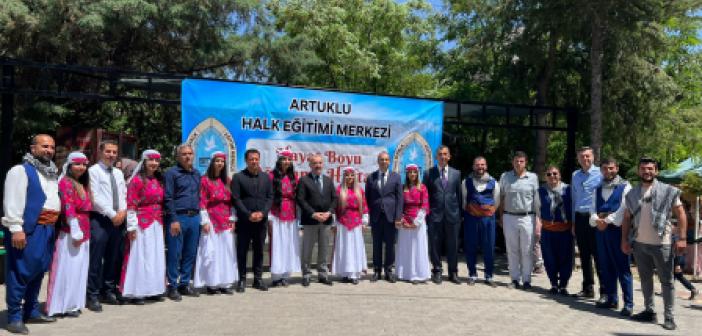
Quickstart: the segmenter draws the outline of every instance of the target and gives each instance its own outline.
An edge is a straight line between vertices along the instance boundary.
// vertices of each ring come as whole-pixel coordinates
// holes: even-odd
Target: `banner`
[[[323,156],[325,171],[337,184],[340,180],[340,169],[351,165],[359,171],[359,180],[364,183],[366,175],[377,169],[377,154],[387,150],[391,159],[391,170],[404,174],[405,164],[415,163],[423,170],[433,165],[433,152],[441,142],[443,114],[443,103],[439,101],[382,96],[209,80],[189,80],[182,82],[182,127],[183,141],[192,145],[195,152],[195,168],[204,173],[208,167],[210,155],[215,151],[227,152],[229,175],[245,168],[244,152],[251,147],[261,151],[261,167],[266,171],[274,168],[278,152],[286,148],[294,153],[293,161],[296,174],[301,175],[309,171],[306,157],[317,152]]]

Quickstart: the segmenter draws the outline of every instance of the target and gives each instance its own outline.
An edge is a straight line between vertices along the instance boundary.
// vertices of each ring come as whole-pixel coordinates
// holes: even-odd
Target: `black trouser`
[[[589,222],[590,214],[580,213],[575,212],[575,223],[576,241],[578,248],[581,267],[583,274],[583,290],[589,290],[593,288],[594,284],[594,279],[592,259],[594,259],[595,264],[594,266],[600,285],[599,290],[600,294],[604,294],[605,292],[602,282],[601,273],[599,267],[599,259],[596,250],[596,241],[595,234],[597,229],[590,226]]]
[[[118,294],[117,287],[121,269],[124,246],[123,241],[124,225],[115,226],[109,218],[103,215],[96,213],[91,213],[90,220],[90,224],[89,271],[87,289],[87,297],[91,299],[95,299],[101,294],[105,294],[109,293]]]
[[[445,218],[438,222],[433,222],[428,225],[429,251],[432,267],[432,272],[442,273],[442,264],[441,259],[442,251],[445,249],[449,271],[449,273],[458,273],[457,262],[457,254],[458,236],[460,228],[460,224],[458,222],[454,223],[448,222]]]
[[[381,213],[378,219],[371,227],[372,231],[373,249],[373,267],[376,272],[380,271],[382,267],[387,272],[391,272],[395,262],[395,246],[397,234],[397,229],[394,223],[387,220],[385,213]],[[383,263],[383,244],[385,244],[385,257]]]
[[[674,275],[675,279],[679,281],[686,289],[690,291],[694,291],[695,289],[694,285],[688,280],[684,277],[684,274],[682,270],[685,266],[685,255],[675,256],[675,265],[680,267],[682,271],[678,272],[674,272]]]
[[[236,228],[237,259],[239,275],[240,280],[246,280],[246,273],[247,257],[250,243],[253,245],[253,264],[252,266],[255,279],[261,279],[263,271],[263,252],[267,230],[267,220],[257,223],[239,223]]]

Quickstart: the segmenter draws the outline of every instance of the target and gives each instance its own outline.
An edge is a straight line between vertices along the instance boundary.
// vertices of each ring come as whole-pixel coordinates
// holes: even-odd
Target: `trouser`
[[[176,220],[180,225],[180,233],[175,236],[171,235],[170,230],[172,223],[169,224],[165,233],[167,246],[166,264],[166,269],[168,284],[169,288],[174,288],[188,286],[192,277],[194,265],[196,258],[200,235],[200,214],[192,216],[184,215],[176,215]]]
[[[570,228],[569,230],[560,232],[543,230],[541,238],[542,255],[546,272],[552,287],[560,288],[567,288],[569,280],[572,274],[573,262],[573,238]]]
[[[247,259],[249,248],[251,245],[253,249],[252,267],[254,275],[254,279],[261,279],[263,272],[263,253],[268,225],[268,221],[266,220],[256,223],[239,223],[236,228],[237,237],[237,261],[240,281],[245,281],[247,272]]]
[[[454,223],[447,221],[445,217],[439,222],[433,222],[428,224],[429,251],[432,268],[432,273],[442,273],[442,261],[441,256],[445,248],[449,274],[458,273],[457,260],[457,254],[458,238],[460,227],[460,223]]]
[[[655,270],[662,287],[662,293],[664,304],[664,314],[666,319],[673,319],[674,296],[675,298],[673,277],[674,257],[671,245],[653,245],[635,242],[633,244],[633,252],[640,278],[645,307],[646,311],[654,311],[654,297],[653,274]]]
[[[328,273],[328,264],[330,249],[330,225],[318,224],[314,225],[303,225],[303,246],[301,258],[301,265],[303,277],[309,278],[311,275],[311,268],[310,268],[313,249],[315,244],[317,244],[317,266],[318,276],[322,278],[326,277]]]
[[[26,236],[26,245],[24,249],[15,249],[11,243],[11,234],[7,228],[3,228],[4,232],[4,244],[7,252],[5,265],[6,279],[6,290],[7,318],[8,324],[32,318],[40,315],[38,297],[41,287],[43,278],[50,265],[54,247],[54,225],[36,225],[34,231]]]
[[[595,261],[595,270],[600,284],[599,291],[601,295],[606,293],[602,280],[598,257],[596,250],[596,242],[595,233],[597,229],[590,226],[589,219],[591,214],[579,213],[576,212],[575,217],[575,223],[576,241],[578,248],[581,267],[583,274],[583,282],[582,284],[583,290],[591,290],[594,285],[594,279],[592,259]]]
[[[121,264],[123,259],[124,243],[124,225],[115,226],[109,218],[101,214],[94,212],[90,214],[90,230],[89,261],[89,266],[87,290],[87,297],[90,299],[97,299],[100,294],[106,294],[110,293],[115,295],[119,292],[117,288],[121,272]]]
[[[625,307],[630,309],[633,308],[633,279],[631,271],[629,255],[624,254],[621,250],[621,228],[613,225],[608,225],[604,231],[597,230],[596,234],[597,250],[601,273],[601,280],[603,284],[610,303],[618,303],[617,282],[618,280],[621,287]]]
[[[679,266],[680,266],[681,270],[680,272],[674,272],[675,279],[679,281],[686,289],[690,291],[694,291],[695,289],[694,285],[688,280],[684,277],[683,268],[684,270],[685,264],[685,255],[675,256],[675,264]]]
[[[503,216],[503,229],[505,237],[507,250],[509,272],[512,281],[516,281],[531,282],[531,275],[533,268],[534,224],[534,215],[517,216],[505,213]]]
[[[388,221],[384,213],[381,213],[377,222],[371,224],[373,247],[373,267],[376,272],[380,272],[381,268],[387,272],[391,272],[395,262],[395,246],[397,234],[397,229],[394,223]],[[385,257],[383,259],[383,246],[384,244]]]
[[[495,216],[481,217],[476,217],[466,212],[464,214],[464,251],[470,278],[477,278],[477,255],[478,247],[482,251],[485,271],[485,278],[490,280],[493,276],[494,264],[495,234]]]

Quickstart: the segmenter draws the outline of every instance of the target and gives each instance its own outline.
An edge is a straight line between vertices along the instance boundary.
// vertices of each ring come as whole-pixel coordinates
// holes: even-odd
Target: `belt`
[[[44,225],[54,225],[57,221],[60,214],[60,212],[58,211],[53,210],[43,209],[39,216],[37,220],[37,224]]]
[[[544,220],[542,220],[542,226],[543,230],[554,232],[560,232],[567,231],[571,227],[569,222],[559,222]]]
[[[533,215],[536,213],[532,212],[516,212],[504,211],[504,213],[509,214],[515,216],[522,216]]]
[[[199,214],[199,210],[187,209],[189,210],[176,210],[176,214],[179,215],[195,216],[195,215]]]

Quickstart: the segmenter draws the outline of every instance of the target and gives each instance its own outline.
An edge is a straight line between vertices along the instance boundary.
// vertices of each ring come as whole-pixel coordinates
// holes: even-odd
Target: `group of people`
[[[530,289],[536,244],[540,242],[544,265],[554,294],[568,295],[567,287],[573,266],[574,240],[578,245],[584,277],[581,296],[594,298],[592,262],[594,256],[602,296],[596,306],[610,309],[618,307],[617,280],[623,293],[622,315],[632,315],[633,299],[629,255],[634,253],[642,282],[646,309],[632,317],[642,321],[655,321],[652,275],[655,269],[663,286],[666,329],[673,329],[673,256],[685,248],[686,220],[677,189],[656,180],[657,163],[644,157],[639,164],[640,185],[632,187],[618,175],[618,163],[612,159],[603,160],[601,168],[595,167],[591,148],[582,148],[577,156],[582,168],[573,173],[573,187],[562,183],[558,167],[547,167],[545,185],[539,187],[538,176],[526,170],[527,155],[516,151],[512,169],[497,180],[488,174],[484,156],[473,159],[473,171],[461,181],[461,172],[449,166],[450,150],[442,145],[436,150],[437,165],[423,171],[415,164],[404,166],[405,178],[389,170],[390,158],[387,152],[377,154],[378,169],[367,177],[363,189],[355,167],[343,168],[339,187],[324,172],[323,156],[314,153],[308,157],[310,172],[297,178],[289,151],[279,151],[273,171],[261,171],[259,150],[249,148],[245,153],[246,168],[231,177],[227,176],[225,152],[214,152],[203,176],[193,166],[193,149],[184,143],[176,148],[177,165],[161,173],[159,152],[147,149],[128,178],[114,166],[119,150],[117,143],[108,141],[99,144],[100,160],[89,168],[89,158],[77,151],[69,154],[61,172],[53,163],[54,139],[44,134],[35,136],[23,162],[10,170],[5,181],[3,226],[8,254],[7,281],[8,332],[28,334],[26,323],[54,322],[56,316],[78,317],[83,307],[99,313],[103,305],[129,302],[139,305],[148,300],[181,300],[181,295],[198,296],[200,292],[229,294],[246,291],[247,253],[252,248],[253,288],[266,291],[270,285],[263,280],[263,258],[265,242],[269,237],[271,286],[288,287],[292,273],[302,272],[302,286],[311,286],[312,251],[317,247],[317,282],[332,286],[332,276],[356,285],[368,270],[363,231],[371,228],[373,250],[371,283],[379,280],[442,283],[442,254],[447,256],[448,280],[459,285],[457,255],[461,222],[464,228],[463,243],[470,285],[477,283],[477,251],[482,250],[486,284],[497,287],[493,278],[496,220],[498,213],[506,242],[511,288]],[[37,298],[45,271],[49,271],[46,311],[40,311]],[[671,212],[677,216],[678,239],[672,239]]]

